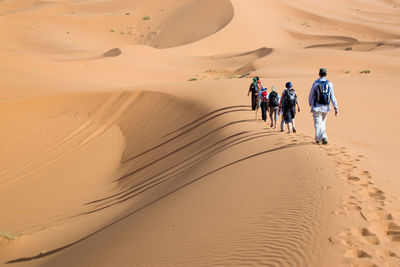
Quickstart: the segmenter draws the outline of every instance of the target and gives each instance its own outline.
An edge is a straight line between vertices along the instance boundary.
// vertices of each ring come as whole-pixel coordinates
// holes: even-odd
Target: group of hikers
[[[251,95],[251,109],[256,111],[256,120],[258,109],[261,109],[262,119],[265,123],[267,120],[267,113],[269,112],[270,119],[271,121],[270,126],[276,129],[279,115],[281,116],[280,131],[284,132],[284,126],[286,123],[287,127],[288,133],[296,133],[295,122],[296,108],[298,113],[301,111],[297,95],[292,83],[288,81],[285,85],[285,89],[280,96],[277,90],[276,86],[272,86],[271,91],[269,94],[267,88],[263,86],[259,77],[254,77],[252,82],[249,88],[248,95]],[[321,143],[325,145],[328,143],[328,138],[326,132],[326,122],[327,116],[330,110],[330,103],[333,104],[336,117],[338,114],[338,104],[334,92],[332,83],[326,79],[327,73],[327,69],[322,67],[319,71],[319,77],[312,85],[309,95],[309,104],[313,115],[315,131],[315,140],[317,144]]]

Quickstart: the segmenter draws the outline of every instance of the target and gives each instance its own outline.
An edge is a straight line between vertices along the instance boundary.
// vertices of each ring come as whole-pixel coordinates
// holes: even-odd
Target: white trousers
[[[313,115],[315,131],[315,140],[317,141],[321,141],[321,139],[326,138],[327,140],[326,127],[326,121],[328,114],[329,113],[313,111]]]

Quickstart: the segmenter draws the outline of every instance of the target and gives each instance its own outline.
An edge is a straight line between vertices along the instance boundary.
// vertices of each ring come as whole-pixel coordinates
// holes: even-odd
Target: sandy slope
[[[400,158],[396,127],[400,56],[400,2],[395,0],[339,1],[300,1],[224,0],[80,1],[2,0],[0,4],[0,55],[0,126],[0,210],[0,262],[18,266],[202,266],[207,265],[338,266],[396,266],[400,264],[400,196],[397,166]],[[291,80],[299,94],[302,110],[297,119],[298,134],[293,135],[277,132],[258,120],[248,106],[247,87],[256,74],[269,89],[274,83],[280,92],[285,81]],[[327,120],[331,145],[321,147],[313,144],[313,127],[307,101],[308,91],[320,66],[327,67],[340,104],[341,116]],[[361,70],[370,70],[371,74],[360,74]]]

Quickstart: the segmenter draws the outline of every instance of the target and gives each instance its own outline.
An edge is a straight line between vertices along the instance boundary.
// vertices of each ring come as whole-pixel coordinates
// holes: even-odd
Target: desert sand
[[[400,187],[399,174],[400,150],[398,118],[400,71],[400,0],[322,0],[318,2],[307,0],[150,0],[1,0],[0,5],[0,211],[0,264],[7,266],[378,266],[400,266]],[[287,81],[291,81],[298,94],[302,110],[296,117],[296,135],[272,129],[251,111],[247,90],[256,75],[269,90],[274,85],[282,92]],[[340,112],[337,118],[331,111],[327,124],[329,145],[315,145],[312,118],[308,102],[308,93],[320,67],[328,68],[328,79],[333,82]]]

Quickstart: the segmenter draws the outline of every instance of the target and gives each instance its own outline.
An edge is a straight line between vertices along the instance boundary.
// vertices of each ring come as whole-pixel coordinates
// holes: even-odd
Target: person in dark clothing
[[[271,122],[270,127],[274,127],[275,130],[277,126],[278,117],[279,113],[279,107],[281,96],[277,93],[276,88],[276,86],[273,86],[271,92],[268,97],[269,103],[269,111]]]
[[[297,104],[298,112],[300,112],[300,107],[295,90],[293,89],[292,84],[291,82],[287,82],[285,86],[286,86],[286,90],[283,91],[279,108],[279,113],[282,109],[283,110],[283,114],[284,120],[287,125],[288,131],[288,133],[294,132],[295,133],[296,131],[295,126],[295,122],[296,106]]]
[[[255,77],[254,79],[253,77],[253,82],[251,83],[249,88],[248,95],[248,97],[251,92],[251,104],[252,110],[256,110],[258,107],[258,95],[259,89],[258,91],[258,86],[257,82],[259,81],[259,77]]]
[[[262,119],[265,123],[267,120],[267,116],[269,100],[268,95],[267,88],[263,87],[260,85],[261,86],[261,90],[259,93],[259,97],[260,105],[262,113]]]

